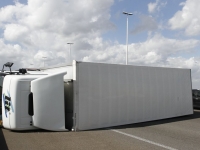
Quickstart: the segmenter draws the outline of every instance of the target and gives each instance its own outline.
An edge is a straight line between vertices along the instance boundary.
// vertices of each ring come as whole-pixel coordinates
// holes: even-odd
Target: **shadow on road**
[[[8,150],[7,144],[6,143],[5,138],[2,131],[2,128],[0,128],[0,149],[3,150]]]
[[[199,118],[200,118],[200,109],[196,109],[195,111],[194,109],[194,114],[190,115],[189,115],[178,117],[171,118],[154,121],[148,121],[150,122],[137,123],[133,124],[118,126],[114,127],[111,129],[116,129],[131,128],[137,128],[149,126],[159,125],[169,123],[188,120]]]
[[[57,131],[49,131],[49,130],[44,130],[44,129],[35,129],[35,130],[22,130],[22,131],[21,130],[18,131],[18,130],[15,131],[15,130],[12,130],[11,132],[16,132],[16,133],[35,133],[38,132],[38,133],[51,133],[51,132],[54,133],[54,132],[57,132]],[[58,131],[59,132],[59,131]],[[63,131],[62,132],[63,132]]]

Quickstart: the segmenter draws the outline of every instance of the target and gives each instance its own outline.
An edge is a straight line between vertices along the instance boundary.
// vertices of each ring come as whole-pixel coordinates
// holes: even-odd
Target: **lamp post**
[[[44,62],[44,66],[45,68],[45,58],[48,58],[46,57],[41,57],[44,59],[43,64]]]
[[[71,63],[71,45],[75,43],[66,43],[70,45],[69,53],[70,61]]]
[[[124,12],[122,13],[126,15],[127,15],[127,26],[126,39],[126,66],[128,63],[128,16],[130,15],[134,15],[132,13]]]

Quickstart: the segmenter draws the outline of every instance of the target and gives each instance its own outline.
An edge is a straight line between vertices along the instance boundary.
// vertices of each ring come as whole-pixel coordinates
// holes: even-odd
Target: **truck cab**
[[[3,126],[8,129],[15,130],[25,130],[36,129],[36,127],[32,126],[32,118],[28,113],[28,103],[31,85],[30,82],[44,75],[40,75],[34,74],[36,75],[8,75],[4,77],[3,87],[2,94],[2,114]]]

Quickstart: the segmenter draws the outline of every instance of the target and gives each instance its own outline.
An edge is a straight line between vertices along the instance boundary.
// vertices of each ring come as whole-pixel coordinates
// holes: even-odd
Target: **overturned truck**
[[[124,65],[96,63],[82,62],[73,61],[72,65],[42,69],[39,73],[20,75],[8,75],[4,78],[2,98],[2,106],[3,126],[8,129],[15,130],[26,130],[39,128],[54,131],[60,131],[75,130],[73,131],[94,129],[129,124],[156,120],[193,114],[192,92],[191,75],[191,69],[166,68]]]

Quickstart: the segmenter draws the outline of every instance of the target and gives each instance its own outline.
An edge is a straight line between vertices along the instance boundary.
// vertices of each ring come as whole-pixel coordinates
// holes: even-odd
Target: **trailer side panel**
[[[190,69],[163,68],[157,67],[134,66],[126,65],[104,64],[97,63],[77,62],[75,71],[79,73],[76,76],[76,85],[74,90],[75,98],[75,107],[79,107],[74,109],[76,114],[76,130],[83,130],[107,127],[119,125],[149,121],[180,116],[191,114],[193,113]]]

